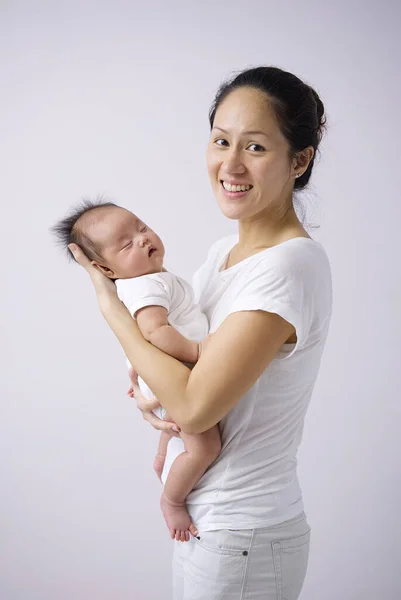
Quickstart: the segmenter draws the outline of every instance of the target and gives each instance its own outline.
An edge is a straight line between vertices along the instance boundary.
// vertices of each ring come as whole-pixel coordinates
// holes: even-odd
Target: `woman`
[[[296,599],[300,595],[308,561],[310,529],[305,516],[296,473],[296,454],[301,438],[304,418],[318,371],[329,325],[332,301],[330,266],[322,246],[310,238],[293,210],[293,192],[307,186],[324,126],[324,107],[315,91],[296,77],[275,67],[261,67],[244,71],[219,89],[210,113],[211,136],[207,152],[209,174],[218,205],[225,216],[238,221],[239,233],[213,244],[206,261],[193,278],[196,298],[209,318],[211,334],[193,371],[146,342],[124,306],[118,300],[114,285],[94,268],[76,245],[71,247],[75,257],[88,271],[95,286],[102,313],[119,340],[129,360],[182,431],[199,434],[219,422],[222,440],[222,453],[187,498],[187,506],[201,538],[175,545],[173,566],[174,600],[245,599]],[[144,417],[158,429],[174,427],[160,421],[149,411],[156,405],[135,394]]]

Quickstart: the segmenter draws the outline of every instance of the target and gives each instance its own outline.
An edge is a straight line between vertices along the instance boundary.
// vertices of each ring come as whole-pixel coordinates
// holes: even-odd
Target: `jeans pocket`
[[[217,554],[231,556],[247,556],[251,540],[252,540],[253,530],[239,530],[222,529],[218,530],[201,532],[200,539],[195,542],[196,543],[207,551]]]
[[[272,543],[272,548],[277,590],[277,596],[279,600],[297,600],[301,591],[305,577],[308,563],[310,539],[310,529],[302,535],[288,539],[279,540]]]
[[[192,538],[188,546],[183,545],[185,554],[184,573],[184,584],[180,583],[177,570],[176,577],[176,596],[181,600],[208,600],[224,598],[236,599],[243,597],[244,584],[247,573],[249,559],[248,552],[252,542],[253,530],[234,532],[226,529],[212,531],[200,532],[200,540]],[[179,596],[180,586],[184,586],[183,596]]]

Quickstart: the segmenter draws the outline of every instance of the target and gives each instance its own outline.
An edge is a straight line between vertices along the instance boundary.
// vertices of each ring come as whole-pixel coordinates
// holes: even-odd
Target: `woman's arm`
[[[192,371],[175,359],[154,347],[143,338],[136,323],[117,296],[106,279],[75,246],[74,257],[88,271],[95,286],[102,314],[114,332],[133,367],[152,390],[161,404],[185,433],[200,433],[209,429],[221,420],[254,384],[288,338],[295,332],[294,327],[278,315],[262,311],[244,311],[229,315],[214,334]]]
[[[221,420],[252,386],[257,380],[285,342],[294,332],[293,326],[277,315],[263,311],[244,311],[229,315],[217,330],[192,371],[173,358],[165,354],[144,340],[136,324],[124,307],[110,306],[103,314],[117,337],[130,362],[151,389],[161,404],[185,433],[197,434],[209,429]]]

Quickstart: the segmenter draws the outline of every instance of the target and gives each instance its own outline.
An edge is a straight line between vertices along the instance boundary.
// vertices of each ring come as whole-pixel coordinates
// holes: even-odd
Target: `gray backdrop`
[[[158,436],[143,420],[126,394],[127,378],[123,353],[97,310],[94,294],[84,272],[66,261],[54,247],[47,228],[83,195],[104,194],[136,212],[160,234],[167,248],[166,267],[189,279],[215,239],[235,231],[235,223],[221,217],[209,186],[205,165],[209,106],[219,82],[235,70],[266,63],[292,71],[316,88],[327,107],[329,129],[309,192],[302,197],[310,221],[321,225],[313,234],[325,245],[333,268],[335,304],[330,336],[307,420],[300,458],[300,474],[308,516],[313,530],[310,564],[302,598],[306,600],[396,600],[400,592],[400,485],[399,481],[400,383],[399,197],[400,79],[399,3],[395,2],[268,1],[148,2],[36,2],[3,0],[0,7],[1,233],[1,463],[0,600],[162,600],[170,598],[170,561],[172,545],[158,507],[160,486],[151,468]]]

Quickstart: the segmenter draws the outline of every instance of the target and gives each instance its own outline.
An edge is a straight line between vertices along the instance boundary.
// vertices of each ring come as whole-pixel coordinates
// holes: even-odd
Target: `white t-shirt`
[[[168,323],[188,339],[199,342],[208,335],[209,326],[207,317],[202,312],[199,305],[194,302],[194,292],[190,285],[183,279],[169,272],[161,272],[159,273],[149,274],[129,279],[121,279],[116,281],[117,292],[120,299],[125,305],[133,317],[138,310],[147,306],[161,306],[167,309],[168,316]],[[185,450],[184,444],[180,438],[172,437],[169,442],[162,477],[162,481],[164,484],[174,459]],[[148,398],[152,397],[153,393],[143,380],[139,376],[138,383],[142,393]],[[158,417],[164,419],[166,412],[162,409],[158,408],[153,411]]]
[[[296,471],[296,454],[301,440],[305,415],[316,379],[328,331],[332,307],[332,287],[329,261],[321,244],[308,238],[295,238],[260,252],[221,272],[219,268],[223,265],[230,250],[238,241],[237,235],[224,238],[213,245],[204,264],[196,273],[193,280],[196,301],[209,319],[210,333],[214,332],[229,314],[240,311],[261,310],[279,314],[296,328],[297,344],[285,344],[254,385],[219,423],[222,439],[221,454],[203,476],[187,498],[188,510],[199,531],[227,528],[241,529],[265,527],[279,523],[298,515],[304,508]]]

